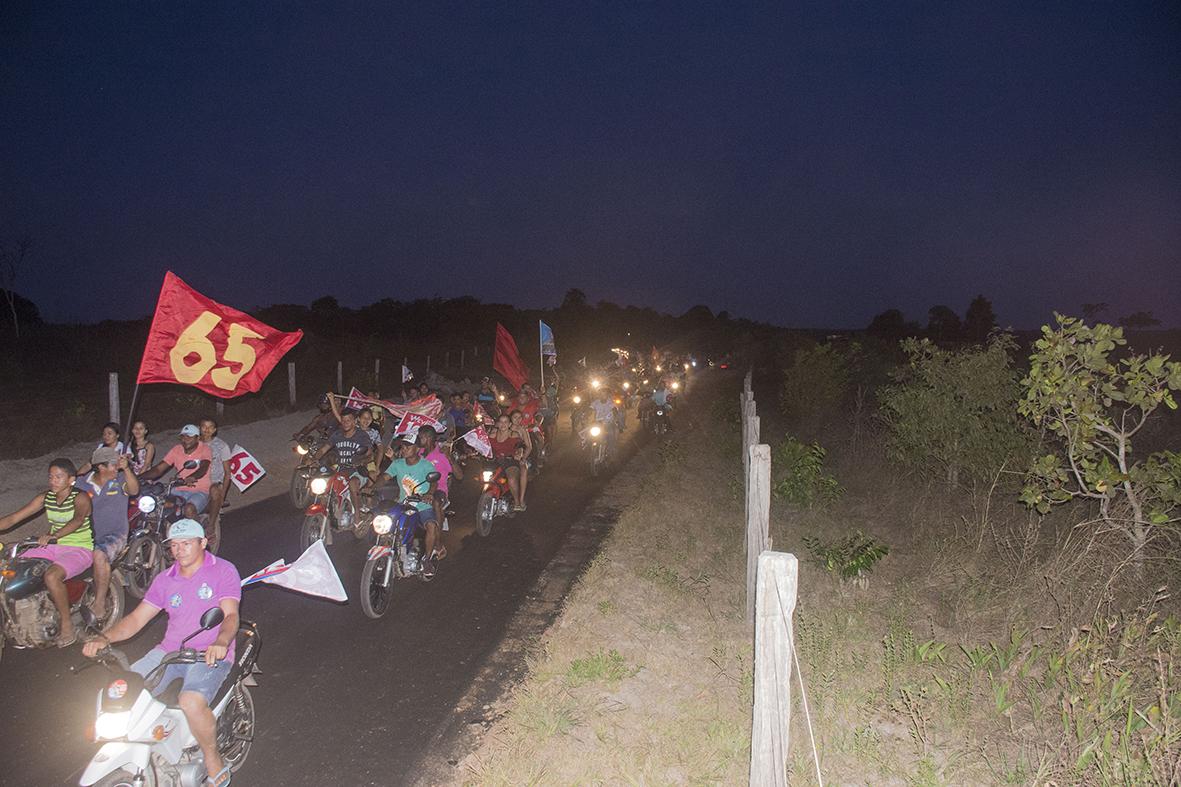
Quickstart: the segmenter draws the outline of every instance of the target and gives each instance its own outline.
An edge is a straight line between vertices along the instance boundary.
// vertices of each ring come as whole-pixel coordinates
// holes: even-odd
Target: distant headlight
[[[581,403],[582,399],[580,395],[577,395],[573,396],[572,401],[576,405]]]
[[[155,498],[148,495],[144,495],[139,498],[137,502],[137,507],[143,514],[150,514],[156,509],[156,502]]]
[[[661,365],[657,365],[655,368],[656,373],[657,372],[661,372],[662,371],[662,367]]]
[[[393,521],[391,517],[385,514],[380,514],[375,516],[372,522],[372,527],[376,534],[383,535],[388,533],[392,530]]]
[[[593,389],[597,390],[601,387],[601,382],[597,379],[592,379],[590,384]]]
[[[675,390],[679,389],[679,382],[674,381],[671,385],[671,389]]]
[[[664,410],[659,408],[656,412],[657,417],[658,416],[663,416],[664,414]]]
[[[686,363],[684,364],[683,365],[685,370],[688,371],[690,368],[690,364]]]
[[[309,488],[314,495],[322,495],[327,491],[328,485],[328,480],[324,478],[315,478],[310,483]]]
[[[494,475],[493,471],[489,470],[484,470],[482,473],[482,479],[484,483],[490,483]]]
[[[592,437],[597,437],[602,434],[602,430],[600,426],[595,425],[590,428],[589,432]]]
[[[107,740],[121,738],[127,735],[131,715],[131,711],[100,713],[95,722],[95,735],[97,740]]]
[[[295,449],[297,453],[301,456],[308,454],[308,448],[302,444],[298,444]]]
[[[630,389],[630,382],[626,381],[622,383],[622,387],[625,391]]]

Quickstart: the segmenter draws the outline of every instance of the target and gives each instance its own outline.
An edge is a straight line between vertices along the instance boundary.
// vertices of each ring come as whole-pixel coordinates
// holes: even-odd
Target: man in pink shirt
[[[453,473],[458,481],[463,479],[462,467],[451,463],[448,454],[439,448],[437,442],[438,438],[436,430],[430,426],[424,426],[419,429],[417,441],[421,456],[432,464],[440,476],[433,501],[433,506],[436,516],[436,521],[441,525],[446,522],[443,513],[448,503],[449,475]],[[446,550],[440,545],[439,552],[439,557],[445,556]]]
[[[171,449],[160,462],[139,476],[140,482],[158,479],[170,470],[175,469],[179,478],[183,480],[173,488],[173,494],[185,500],[184,516],[193,520],[206,509],[210,498],[211,477],[209,472],[213,457],[209,444],[200,442],[200,431],[196,425],[188,424],[181,429],[178,444]],[[185,464],[192,461],[197,464],[193,467],[186,469]]]

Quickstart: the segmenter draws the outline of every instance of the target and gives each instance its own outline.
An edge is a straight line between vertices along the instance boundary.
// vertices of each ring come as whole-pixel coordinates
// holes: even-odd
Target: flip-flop
[[[222,770],[216,774],[211,776],[207,776],[206,783],[210,787],[226,787],[230,784],[232,776],[231,767],[229,764],[223,766]],[[224,775],[225,781],[219,781]]]
[[[60,636],[54,640],[57,648],[66,648],[76,643],[78,638],[77,631],[75,630],[67,641]]]

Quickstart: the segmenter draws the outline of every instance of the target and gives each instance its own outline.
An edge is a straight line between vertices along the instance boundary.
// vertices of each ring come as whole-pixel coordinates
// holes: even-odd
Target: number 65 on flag
[[[169,271],[165,276],[137,378],[138,383],[176,383],[193,386],[214,396],[230,398],[259,390],[265,378],[286,352],[302,339],[302,331],[290,333],[279,331],[237,310],[218,303],[198,293]]]

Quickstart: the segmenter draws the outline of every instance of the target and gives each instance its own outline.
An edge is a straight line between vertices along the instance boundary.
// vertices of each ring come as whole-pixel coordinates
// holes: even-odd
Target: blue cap
[[[177,539],[205,538],[206,536],[203,526],[198,522],[192,519],[186,518],[182,518],[171,524],[168,529],[166,541]]]

